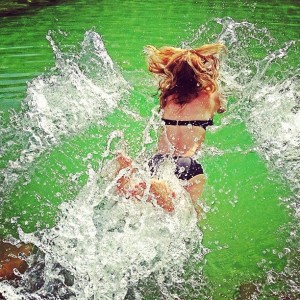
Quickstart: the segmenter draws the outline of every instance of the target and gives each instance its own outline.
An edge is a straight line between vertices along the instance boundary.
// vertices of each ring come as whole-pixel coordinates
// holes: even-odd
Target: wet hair
[[[170,47],[163,47],[158,49],[150,45],[145,47],[145,51],[147,59],[148,67],[149,71],[159,76],[160,105],[161,109],[165,107],[167,103],[167,97],[173,95],[174,102],[182,105],[188,102],[196,96],[199,90],[203,89],[212,92],[218,90],[217,79],[219,75],[218,69],[219,67],[219,61],[218,54],[226,52],[226,47],[220,43],[204,45],[198,48],[190,49],[185,49]]]

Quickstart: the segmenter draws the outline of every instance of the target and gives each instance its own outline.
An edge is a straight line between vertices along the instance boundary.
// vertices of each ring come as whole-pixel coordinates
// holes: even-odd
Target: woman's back
[[[201,194],[205,181],[204,171],[200,163],[192,157],[200,147],[205,137],[205,131],[206,127],[213,124],[212,119],[215,113],[224,111],[223,107],[224,101],[220,101],[217,85],[219,60],[218,55],[227,50],[224,45],[217,43],[203,46],[193,49],[183,49],[171,47],[163,47],[159,49],[149,45],[145,47],[149,71],[157,75],[160,94],[160,107],[162,114],[162,121],[166,124],[162,128],[158,143],[158,153],[152,156],[148,164],[151,176],[150,190],[155,199],[157,205],[169,212],[174,212],[173,198],[176,196],[165,181],[160,178],[160,171],[164,168],[163,164],[166,159],[173,163],[175,177],[185,182],[184,188],[189,194],[198,216],[201,211],[197,201]],[[144,182],[136,183],[129,176],[135,172],[134,167],[128,176],[122,176],[118,181],[118,190],[126,195],[145,197],[145,191],[148,185]],[[119,170],[127,168],[131,165],[131,160],[121,156],[119,160]],[[152,201],[151,196],[147,201]]]
[[[211,125],[213,116],[220,108],[220,103],[218,93],[211,93],[202,90],[197,93],[196,97],[183,105],[172,101],[172,96],[168,96],[167,103],[163,110],[163,120],[165,120],[166,125],[160,136],[158,146],[158,153],[171,154],[177,156],[193,156],[200,147],[205,137],[205,130],[207,125]],[[177,124],[173,122],[178,120]]]

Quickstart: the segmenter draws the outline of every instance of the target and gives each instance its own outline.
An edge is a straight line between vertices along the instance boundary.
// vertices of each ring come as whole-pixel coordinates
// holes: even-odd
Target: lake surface
[[[80,0],[74,1],[60,1],[53,5],[26,5],[16,10],[16,6],[8,8],[1,18],[0,43],[0,58],[1,162],[1,237],[11,240],[15,238],[34,243],[48,257],[49,273],[55,274],[49,260],[57,262],[76,279],[61,299],[105,299],[97,288],[97,281],[105,277],[103,289],[117,290],[106,299],[252,299],[299,299],[299,145],[300,139],[299,86],[299,4],[295,1],[255,1],[230,1],[112,1]],[[147,45],[195,46],[220,40],[228,47],[228,55],[223,64],[222,80],[228,100],[228,112],[215,118],[215,126],[208,131],[204,147],[198,158],[204,166],[207,179],[202,201],[204,214],[196,230],[190,223],[181,232],[172,220],[166,219],[176,230],[176,239],[163,234],[157,225],[149,236],[141,230],[128,234],[112,236],[116,223],[105,229],[104,220],[128,220],[121,210],[107,209],[107,215],[103,216],[100,203],[105,203],[105,188],[97,189],[97,181],[90,171],[102,169],[117,148],[125,143],[127,152],[142,165],[155,149],[155,110],[158,104],[155,83],[146,68],[143,47]],[[108,273],[93,276],[93,266],[110,252],[123,249],[113,260],[124,259],[126,246],[133,251],[144,253],[147,243],[154,245],[162,268],[149,257],[136,266],[138,280],[134,281],[133,272],[120,293],[121,271],[113,265]],[[19,287],[13,287],[8,283],[1,283],[0,292],[10,292],[8,299],[19,299],[17,295],[27,294],[28,299],[51,299],[49,293],[60,295],[57,291],[48,292],[46,283],[36,292],[27,274]],[[68,251],[72,229],[76,232],[76,241],[72,247],[77,250],[77,271],[64,262],[71,255]],[[178,247],[178,264],[173,264],[162,255],[170,238],[171,259],[175,260]],[[191,247],[183,244],[183,232],[200,242]],[[184,246],[191,255],[190,263],[184,264]],[[53,227],[62,233],[59,240],[54,239]],[[123,211],[136,216],[136,208],[125,208]],[[128,263],[124,263],[122,271],[131,267],[130,254]],[[86,284],[90,288],[84,295],[79,292]],[[70,212],[83,216],[75,222]],[[97,232],[93,238],[87,235],[88,230]],[[141,248],[130,248],[141,240]],[[180,267],[186,269],[185,275],[179,274]],[[92,260],[87,249],[94,249]],[[99,246],[107,241],[107,248],[103,249]],[[81,274],[81,262],[87,263]],[[145,224],[150,225],[150,220],[145,216]],[[51,247],[50,237],[57,242]],[[83,274],[89,274],[90,279],[83,279]],[[87,202],[89,196],[98,201]],[[120,244],[113,244],[114,239],[120,240]],[[79,204],[84,203],[86,211]],[[57,290],[64,290],[59,284]]]

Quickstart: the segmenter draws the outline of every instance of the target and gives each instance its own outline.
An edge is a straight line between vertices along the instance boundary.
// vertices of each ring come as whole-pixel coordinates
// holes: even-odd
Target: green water
[[[145,91],[151,95],[155,92],[155,87],[149,87],[149,80],[142,51],[144,45],[179,45],[181,41],[188,40],[199,27],[214,18],[230,17],[237,21],[246,20],[260,27],[267,27],[273,36],[283,43],[287,41],[299,38],[299,5],[294,1],[257,1],[253,3],[249,1],[165,1],[110,1],[82,0],[65,2],[59,5],[47,6],[16,17],[2,17],[0,36],[0,109],[3,113],[3,123],[7,122],[10,109],[20,109],[20,103],[26,92],[26,82],[50,69],[54,63],[52,50],[45,38],[48,30],[61,30],[69,34],[62,42],[66,50],[70,47],[77,47],[85,31],[92,29],[102,35],[107,49],[113,60],[121,69],[124,76],[138,92]],[[200,223],[204,233],[204,243],[211,251],[205,258],[204,272],[212,289],[212,299],[234,299],[234,294],[239,285],[252,281],[259,283],[265,280],[265,269],[283,270],[285,259],[279,259],[278,254],[284,248],[288,234],[283,228],[290,220],[288,212],[281,200],[290,195],[290,190],[274,171],[270,171],[261,157],[253,149],[254,143],[243,122],[236,122],[216,132],[208,132],[206,140],[206,145],[229,151],[219,156],[206,155],[202,160],[208,178],[203,198],[211,209]],[[99,129],[95,125],[78,136],[65,138],[62,144],[44,153],[31,167],[29,173],[31,181],[25,185],[26,178],[22,178],[9,194],[10,201],[3,206],[2,235],[16,233],[16,223],[11,224],[11,218],[17,216],[19,223],[25,231],[33,231],[38,227],[53,226],[57,206],[64,200],[74,198],[87,179],[86,170],[88,164],[81,159],[92,151],[96,152],[90,162],[96,169],[100,155],[106,147],[106,133],[104,128]],[[142,133],[155,101],[142,101],[135,93],[130,100],[130,106],[145,118],[145,122],[135,122],[121,112],[117,112],[107,119],[111,127],[106,130],[121,129],[126,124],[125,137],[130,143],[130,151],[133,156],[139,152],[143,138]],[[14,159],[19,155],[17,150],[1,158],[1,166],[6,166],[8,159]],[[68,180],[68,173],[80,173],[79,181],[75,183]],[[211,22],[211,32],[218,32],[216,23]],[[214,37],[203,36],[203,42],[213,41]]]

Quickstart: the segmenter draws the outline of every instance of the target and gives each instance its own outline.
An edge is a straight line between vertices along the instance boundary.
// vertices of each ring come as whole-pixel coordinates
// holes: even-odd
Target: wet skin
[[[207,120],[212,119],[216,112],[220,113],[225,111],[223,103],[222,96],[217,92],[211,93],[209,89],[199,91],[196,97],[184,105],[176,104],[171,95],[167,100],[167,104],[163,110],[163,118],[180,121],[195,120]],[[159,139],[157,152],[173,156],[193,157],[200,148],[205,138],[205,131],[202,127],[190,125],[186,126],[170,125],[165,125]],[[187,184],[186,189],[190,195],[198,215],[199,215],[199,208],[196,203],[202,193],[205,180],[205,174],[199,174],[190,179]]]

